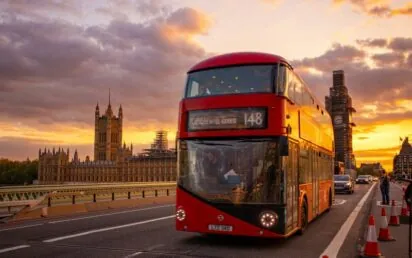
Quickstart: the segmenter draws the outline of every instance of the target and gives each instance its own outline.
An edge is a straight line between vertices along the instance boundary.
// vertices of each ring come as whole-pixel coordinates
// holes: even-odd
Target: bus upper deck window
[[[282,95],[284,94],[286,86],[286,70],[287,70],[285,65],[283,64],[279,64],[277,71],[277,80],[276,90],[277,94]]]

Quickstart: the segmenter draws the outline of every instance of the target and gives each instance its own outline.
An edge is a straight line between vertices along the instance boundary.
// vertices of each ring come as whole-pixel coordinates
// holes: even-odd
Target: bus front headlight
[[[260,222],[262,226],[266,228],[270,228],[274,226],[278,221],[278,216],[275,212],[269,211],[265,211],[260,214]]]
[[[180,221],[181,221],[185,220],[186,216],[186,214],[184,210],[180,208],[180,209],[177,210],[176,215],[176,219]]]

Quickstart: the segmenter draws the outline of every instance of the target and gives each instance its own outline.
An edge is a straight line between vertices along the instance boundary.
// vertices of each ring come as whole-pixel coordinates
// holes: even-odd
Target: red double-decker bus
[[[303,233],[309,222],[331,207],[334,196],[333,181],[333,131],[330,117],[322,105],[314,96],[306,85],[294,71],[291,65],[282,57],[263,53],[243,52],[220,55],[210,58],[197,64],[189,70],[184,96],[180,103],[177,146],[178,152],[178,174],[176,205],[176,229],[180,231],[197,232],[207,234],[222,234],[285,238],[296,232]]]

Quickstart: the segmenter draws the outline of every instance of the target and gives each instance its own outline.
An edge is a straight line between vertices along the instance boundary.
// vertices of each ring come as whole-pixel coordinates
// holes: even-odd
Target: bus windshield
[[[185,98],[195,97],[217,95],[235,94],[254,93],[269,93],[274,92],[275,87],[274,87],[277,76],[277,65],[250,65],[244,66],[227,67],[211,69],[190,73],[188,79]]]
[[[280,168],[280,161],[278,143],[277,139],[267,138],[263,139],[210,140],[183,140],[179,142],[179,162],[178,169],[180,176],[178,182],[180,186],[198,196],[211,202],[226,203],[266,203],[283,204],[284,180],[284,175]]]

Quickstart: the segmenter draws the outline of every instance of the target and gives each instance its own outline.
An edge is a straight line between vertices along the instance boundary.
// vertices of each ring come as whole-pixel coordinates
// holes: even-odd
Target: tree
[[[38,170],[37,172],[38,164],[37,160],[32,161],[28,160],[20,162],[21,161],[13,161],[6,159],[0,159],[0,184],[32,184],[33,180],[37,179]]]

